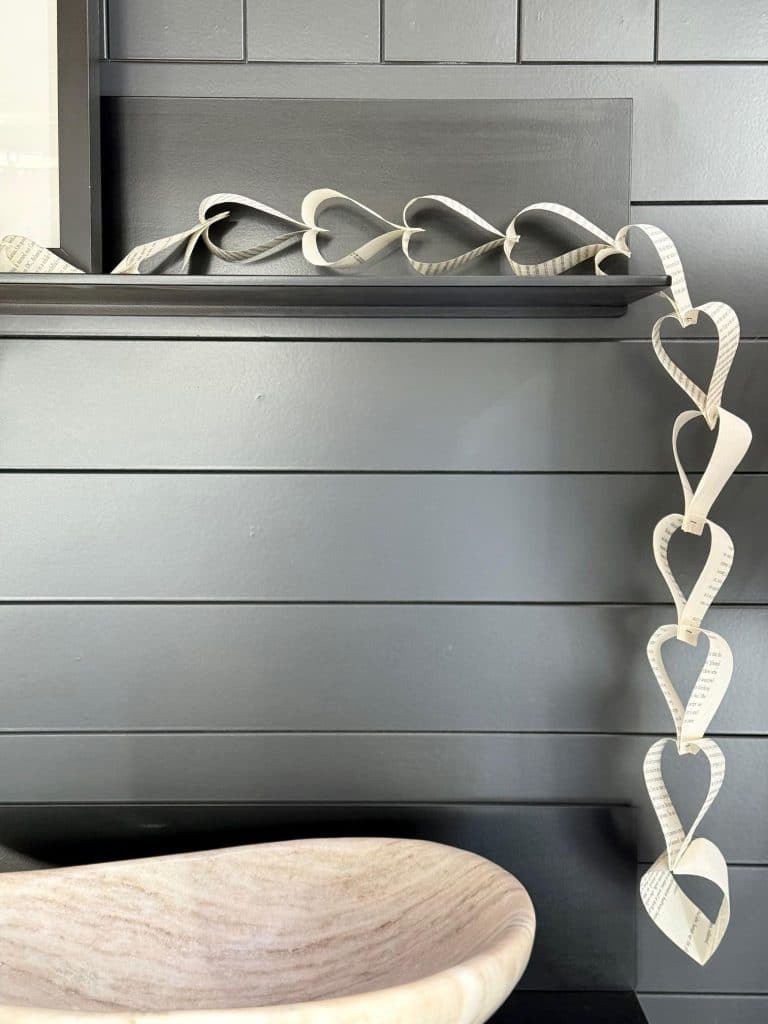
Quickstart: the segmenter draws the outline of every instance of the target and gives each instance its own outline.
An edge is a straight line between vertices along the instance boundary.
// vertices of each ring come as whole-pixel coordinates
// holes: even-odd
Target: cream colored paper
[[[21,273],[25,274],[44,273],[81,273],[78,269],[55,255],[48,249],[21,235],[8,235],[0,239],[0,273]]]
[[[216,258],[230,262],[250,262],[262,259],[300,241],[304,258],[313,266],[348,272],[385,255],[398,244],[411,270],[426,276],[459,271],[489,252],[502,247],[510,271],[517,276],[555,276],[591,260],[598,275],[609,255],[630,259],[629,232],[642,232],[654,247],[664,271],[671,279],[669,291],[660,292],[672,308],[656,320],[651,332],[652,348],[664,368],[694,406],[677,417],[672,429],[672,453],[681,484],[681,510],[664,515],[654,529],[652,547],[658,568],[669,589],[677,621],[660,626],[650,638],[647,650],[650,667],[670,712],[675,736],[656,741],[647,752],[643,768],[647,790],[659,822],[665,849],[641,879],[640,894],[647,912],[667,937],[701,965],[714,954],[727,928],[730,914],[727,864],[721,852],[710,840],[695,835],[709,808],[717,797],[725,775],[725,761],[719,746],[705,735],[728,689],[733,673],[733,656],[727,641],[701,624],[728,575],[734,558],[733,544],[726,530],[710,518],[712,508],[752,442],[748,424],[722,406],[724,388],[739,343],[739,322],[734,310],[720,301],[693,306],[677,249],[664,231],[647,224],[626,225],[613,237],[572,209],[557,203],[530,204],[518,213],[502,231],[454,198],[436,194],[415,197],[405,204],[400,222],[391,221],[362,203],[331,188],[314,189],[304,197],[298,219],[250,198],[227,192],[206,197],[200,204],[197,224],[182,232],[134,248],[112,273],[139,273],[153,260],[185,244],[184,269],[200,240]],[[475,248],[441,260],[420,260],[412,243],[421,230],[410,222],[415,210],[431,205],[477,228],[489,237]],[[717,351],[712,377],[705,387],[692,381],[673,361],[664,347],[662,329],[670,319],[685,328],[696,324],[703,315],[711,321],[717,331]],[[583,230],[593,241],[533,265],[512,259],[524,220],[535,215],[559,218]],[[678,757],[693,756],[710,770],[708,794],[689,830],[685,831],[671,800],[662,772],[662,754],[669,747]],[[331,234],[317,222],[324,209],[335,203],[358,210],[384,229],[353,251],[331,261],[320,251],[319,238]],[[210,229],[239,204],[286,224],[288,230],[245,249],[229,250],[212,241]],[[25,238],[13,237],[0,241],[0,266],[23,272],[71,272],[76,270]],[[670,562],[670,548],[678,531],[708,537],[709,548],[700,573],[689,594],[683,593]],[[665,644],[707,645],[706,659],[687,702],[683,703],[662,657]],[[698,418],[717,434],[710,460],[694,489],[684,468],[677,443],[683,430]],[[681,889],[677,878],[688,875],[706,878],[722,891],[721,906],[712,922]],[[211,216],[211,210],[223,205],[229,209]]]

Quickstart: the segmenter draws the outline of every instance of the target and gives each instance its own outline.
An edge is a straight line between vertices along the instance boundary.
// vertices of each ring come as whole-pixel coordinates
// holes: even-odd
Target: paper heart
[[[636,229],[644,233],[655,249],[665,273],[671,278],[670,295],[665,292],[660,292],[672,304],[673,308],[688,323],[696,323],[696,315],[691,313],[692,307],[682,263],[676,247],[670,237],[660,229],[653,225],[639,223],[627,225],[618,231],[611,245],[599,252],[595,258],[595,269],[597,275],[606,275],[601,266],[604,260],[612,255],[632,256],[627,241],[629,232]]]
[[[648,660],[672,715],[675,724],[678,752],[683,753],[687,744],[704,736],[730,684],[733,670],[733,657],[730,647],[723,637],[711,631],[701,630],[708,642],[708,653],[687,702],[684,706],[669,676],[662,654],[662,646],[670,640],[677,638],[677,624],[660,626],[650,638],[647,648]]]
[[[198,214],[201,223],[206,221],[210,210],[218,205],[243,206],[294,226],[292,230],[278,235],[266,241],[245,249],[229,250],[214,243],[210,237],[210,222],[202,233],[202,239],[211,253],[226,262],[252,263],[274,254],[291,245],[297,243],[308,229],[308,225],[272,207],[242,195],[230,193],[208,195],[201,201]]]
[[[693,420],[703,416],[702,412],[688,411],[680,414],[675,421],[672,434],[673,452],[685,499],[685,513],[682,524],[682,531],[701,535],[712,505],[748,450],[752,437],[751,430],[746,422],[721,407],[718,416],[718,434],[710,459],[694,492],[683,468],[677,447],[679,434],[684,426]]]
[[[682,755],[704,753],[710,767],[710,781],[707,795],[690,827],[686,832],[675,809],[664,781],[662,770],[662,756],[665,745],[676,742],[669,738],[663,738],[653,743],[646,755],[643,766],[646,787],[664,837],[669,869],[674,870],[679,859],[690,844],[701,821],[719,792],[725,775],[725,758],[720,748],[714,740],[706,738],[691,740],[682,751]]]
[[[705,965],[717,949],[727,929],[730,917],[728,869],[723,855],[715,845],[705,838],[695,838],[678,861],[673,872],[668,866],[666,853],[662,853],[655,863],[645,872],[640,881],[640,896],[649,916],[666,936],[700,965]],[[681,888],[674,876],[692,876],[704,878],[714,884],[722,893],[721,903],[714,923],[703,913]]]
[[[515,216],[506,229],[503,249],[510,267],[517,276],[549,276],[562,274],[588,259],[594,257],[605,248],[605,244],[612,245],[614,240],[607,233],[575,211],[568,207],[553,203],[540,203],[527,206]],[[601,243],[590,243],[537,264],[524,264],[512,260],[511,255],[513,249],[520,239],[517,228],[517,221],[529,212],[548,212],[582,228],[596,237],[601,239]]]
[[[711,302],[692,308],[685,313],[675,311],[658,319],[652,328],[652,342],[654,350],[663,367],[677,384],[686,392],[703,415],[708,425],[713,428],[716,422],[725,384],[740,340],[740,328],[738,318],[731,307],[722,302]],[[706,392],[693,382],[671,358],[664,347],[661,336],[661,327],[666,320],[673,319],[685,328],[697,322],[700,313],[709,318],[715,326],[718,337],[717,355],[708,387]]]
[[[403,211],[403,222],[408,232],[402,236],[402,250],[410,266],[419,273],[429,276],[460,269],[468,263],[493,250],[502,246],[504,242],[504,235],[496,228],[469,208],[450,197],[439,195],[426,195],[417,197],[408,202]],[[410,225],[408,219],[409,213],[415,205],[429,202],[448,209],[465,221],[479,228],[492,236],[491,240],[451,258],[438,261],[419,261],[410,254],[410,242],[413,234],[424,229],[416,229]]]
[[[313,265],[337,270],[347,270],[356,268],[379,256],[396,243],[411,229],[388,220],[374,210],[344,194],[332,189],[324,188],[310,191],[302,200],[301,217],[308,227],[302,238],[302,249],[304,257]],[[390,228],[351,252],[335,260],[327,260],[321,253],[318,246],[318,236],[330,233],[318,225],[316,218],[328,205],[343,205],[362,212]]]
[[[668,548],[671,537],[682,528],[683,518],[680,514],[672,514],[662,518],[655,527],[653,537],[653,549],[656,563],[671,593],[678,615],[677,638],[689,644],[696,644],[701,621],[712,603],[729,573],[733,559],[733,544],[730,537],[724,529],[707,519],[706,523],[710,531],[710,549],[703,569],[687,598],[683,593],[670,567],[668,556]]]

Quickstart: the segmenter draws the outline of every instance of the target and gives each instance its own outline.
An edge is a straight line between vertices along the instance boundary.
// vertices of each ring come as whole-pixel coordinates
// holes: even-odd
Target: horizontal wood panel
[[[649,1024],[680,1024],[684,1022],[694,1021],[698,1024],[764,1024],[768,1017],[768,997],[757,995],[703,995],[659,994],[657,995],[640,995],[640,1001]],[[764,880],[763,884],[768,886],[768,880]]]
[[[640,766],[654,736],[541,736],[526,734],[344,734],[340,733],[194,734],[116,734],[0,736],[0,802],[128,802],[239,801],[312,802],[495,801],[540,803],[631,802],[639,806],[639,846],[642,859],[654,859],[661,847],[661,835],[646,795]],[[704,831],[733,862],[768,863],[768,821],[757,811],[768,799],[768,776],[764,770],[768,739],[727,738],[720,741],[729,763],[726,784],[708,814]],[[669,787],[683,820],[692,819],[709,785],[706,762],[689,756],[676,763],[671,754],[664,767]]]
[[[124,60],[239,60],[244,58],[243,9],[242,0],[219,0],[214,6],[203,0],[164,0],[159,4],[151,0],[111,0],[104,6],[108,24],[109,58]]]
[[[527,343],[276,342],[39,340],[18,339],[0,343],[0,468],[26,469],[173,468],[304,469],[321,470],[672,471],[671,423],[689,401],[659,366],[648,342],[603,346],[585,342]],[[768,433],[768,413],[761,384],[768,370],[768,345],[744,344],[736,362],[726,391],[726,406],[750,421],[757,438]],[[670,352],[696,380],[708,380],[714,356],[713,343],[670,344]],[[703,469],[711,449],[711,435],[703,425],[682,438],[688,468]],[[768,448],[756,442],[744,463],[744,469],[768,471]]]
[[[663,0],[659,3],[658,48],[660,61],[763,61],[768,59],[768,28],[765,8],[760,0],[734,0],[721,6],[716,0],[697,0],[694,20],[688,0]]]
[[[638,990],[658,992],[751,993],[768,993],[768,971],[766,967],[765,922],[768,915],[768,870],[764,867],[735,867],[730,868],[731,918],[728,931],[718,951],[704,970],[668,941],[638,906]],[[765,1021],[768,999],[741,1005],[737,1002],[725,1002],[702,1008],[702,1014],[698,1016],[699,1004],[679,1003],[677,1021],[697,1021],[721,1024],[748,1024]],[[674,1008],[667,1003],[657,1016],[649,1015],[650,1024],[663,1024],[672,1019],[668,1014]],[[764,1013],[760,1018],[756,1014],[758,1009]],[[756,803],[755,808],[766,805]]]
[[[669,732],[671,718],[643,654],[648,636],[670,616],[660,607],[605,606],[215,605],[66,605],[7,605],[0,608],[2,730],[237,730],[444,731]],[[768,734],[768,689],[764,684],[764,666],[768,658],[768,608],[713,608],[708,625],[727,637],[736,655],[736,677],[713,724],[714,733]],[[664,651],[669,670],[684,694],[706,653],[671,642]]]
[[[570,96],[589,98],[633,97],[632,197],[634,201],[768,200],[762,130],[768,92],[768,68],[764,65],[736,66],[580,65],[456,66],[323,66],[209,65],[202,67],[167,64],[108,63],[103,67],[102,92],[134,96],[174,96],[339,97],[461,99],[466,97],[531,99]],[[738,154],[738,173],[734,173],[734,154]]]
[[[272,474],[261,475],[113,474],[18,474],[5,475],[0,483],[0,558],[2,599],[211,599],[356,601],[385,600],[592,602],[669,601],[650,553],[652,527],[661,516],[682,507],[677,476],[540,476]],[[715,519],[727,526],[737,546],[736,564],[720,595],[724,602],[760,602],[768,598],[768,550],[763,540],[763,510],[768,502],[768,477],[743,474],[733,479],[715,507]],[[701,567],[708,539],[679,536],[672,543],[672,560],[683,586],[688,587]]]

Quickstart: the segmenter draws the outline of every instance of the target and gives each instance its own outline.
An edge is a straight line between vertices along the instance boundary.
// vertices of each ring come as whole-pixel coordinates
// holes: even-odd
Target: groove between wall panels
[[[609,731],[566,729],[536,729],[514,730],[465,728],[461,729],[320,729],[259,729],[233,728],[222,729],[165,727],[148,727],[137,729],[116,728],[112,729],[104,728],[92,729],[79,727],[46,729],[21,727],[17,728],[0,728],[0,736],[56,737],[61,736],[204,736],[208,737],[249,736],[256,738],[287,736],[424,737],[526,737],[531,736],[641,738],[652,739],[647,731]],[[721,732],[712,729],[707,735],[715,739],[746,739],[759,742],[768,739],[768,732],[750,734]]]
[[[678,476],[676,470],[655,470],[651,471],[629,470],[446,470],[351,469],[295,469],[282,467],[263,469],[216,467],[172,466],[150,467],[34,467],[0,468],[0,477],[17,475],[36,476],[218,476],[266,477],[273,476],[397,477],[446,477],[594,477],[635,477],[640,473],[644,476],[661,478]],[[735,472],[734,477],[768,477],[768,470],[747,470]]]

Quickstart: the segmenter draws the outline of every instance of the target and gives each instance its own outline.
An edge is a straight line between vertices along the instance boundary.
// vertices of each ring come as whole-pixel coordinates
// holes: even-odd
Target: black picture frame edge
[[[101,271],[102,247],[101,220],[100,110],[99,64],[101,21],[101,0],[57,0],[57,44],[60,243],[56,252],[63,259],[89,274]]]

